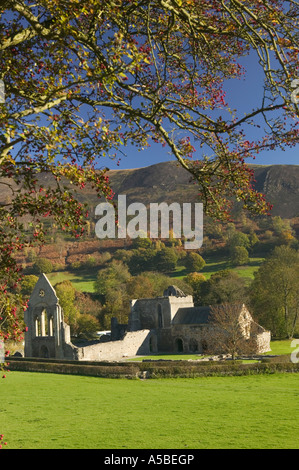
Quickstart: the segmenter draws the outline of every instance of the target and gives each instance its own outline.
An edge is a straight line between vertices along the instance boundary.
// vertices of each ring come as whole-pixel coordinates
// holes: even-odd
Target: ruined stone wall
[[[152,299],[139,299],[131,301],[131,312],[129,320],[129,327],[130,331],[135,331],[139,329],[147,329],[166,328],[171,327],[173,319],[179,308],[192,307],[194,306],[192,296],[180,297],[171,296],[169,297],[159,297]]]
[[[149,354],[150,350],[149,344],[150,332],[149,330],[138,330],[140,331],[126,333],[123,339],[118,341],[111,341],[104,343],[99,343],[81,348],[77,348],[77,360],[100,361],[120,360],[124,357],[129,357],[137,355]]]
[[[131,306],[131,312],[129,320],[129,330],[134,331],[141,329],[155,329],[159,327],[158,315],[158,311],[162,311],[161,312],[165,326],[170,326],[170,313],[169,302],[168,298],[160,297],[161,298],[149,299],[143,299],[133,300]]]
[[[265,330],[264,332],[257,334],[256,338],[257,348],[257,352],[261,354],[262,353],[268,352],[271,351],[270,344],[271,336],[270,332]]]
[[[206,341],[207,333],[208,328],[206,326],[196,325],[173,325],[171,330],[172,342],[172,348],[174,352],[193,352],[200,353],[204,352],[204,342]]]
[[[251,327],[251,333],[256,343],[257,354],[258,353],[263,353],[271,351],[270,343],[271,339],[271,332],[267,330],[266,330],[260,325],[253,321]]]

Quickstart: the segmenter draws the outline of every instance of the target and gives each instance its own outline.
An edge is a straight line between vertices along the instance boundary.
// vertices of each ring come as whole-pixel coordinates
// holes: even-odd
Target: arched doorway
[[[175,348],[176,352],[183,352],[184,349],[183,344],[183,340],[180,338],[176,338],[175,343]]]
[[[49,351],[47,347],[48,346],[42,345],[40,351],[40,357],[43,358],[49,358]]]
[[[158,351],[157,340],[157,336],[154,334],[152,334],[149,341],[149,348],[150,352],[154,353]]]

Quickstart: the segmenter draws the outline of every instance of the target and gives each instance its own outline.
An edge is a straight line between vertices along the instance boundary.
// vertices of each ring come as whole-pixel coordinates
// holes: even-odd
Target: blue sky
[[[127,157],[122,157],[119,166],[117,166],[116,161],[106,160],[102,161],[103,165],[107,165],[111,169],[128,169],[146,167],[157,163],[176,160],[174,156],[167,152],[167,150],[158,144],[153,144],[150,148],[140,152],[133,148],[126,148]],[[288,164],[299,165],[299,148],[291,148],[293,149],[288,149],[284,152],[280,150],[262,152],[257,156],[255,160],[251,159],[246,159],[247,163],[251,163],[263,165],[284,164]]]
[[[239,62],[246,67],[246,75],[244,79],[238,80],[228,80],[225,86],[226,92],[226,99],[230,107],[237,109],[239,117],[242,117],[245,112],[250,112],[255,106],[260,104],[263,93],[263,77],[254,55],[252,54]],[[103,165],[107,165],[110,169],[125,169],[145,167],[151,165],[161,162],[175,160],[174,156],[170,154],[168,150],[160,145],[152,143],[150,148],[143,151],[139,152],[133,147],[124,149],[127,156],[122,158],[118,167],[115,161],[103,160]],[[279,149],[271,151],[264,151],[257,155],[255,160],[251,159],[246,159],[247,163],[251,163],[264,165],[283,164],[299,164],[299,149],[298,148],[288,148],[284,151]],[[248,136],[249,140],[254,138],[253,132],[256,132],[253,127]],[[196,143],[192,142],[192,145],[196,147]],[[197,157],[200,158],[200,153]]]

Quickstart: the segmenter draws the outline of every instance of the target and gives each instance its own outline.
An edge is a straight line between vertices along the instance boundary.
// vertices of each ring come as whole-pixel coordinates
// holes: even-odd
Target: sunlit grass
[[[73,273],[69,271],[64,271],[60,272],[55,272],[47,274],[47,276],[52,285],[54,285],[57,283],[69,280],[78,291],[92,293],[94,292],[94,281],[96,280],[97,272],[88,273],[89,272]]]
[[[236,272],[239,276],[243,277],[249,281],[253,279],[254,273],[259,267],[263,260],[263,258],[250,258],[249,264],[245,266],[239,266],[235,267],[230,264],[228,260],[220,257],[214,257],[206,260],[206,265],[202,271],[202,274],[208,279],[215,273],[225,269],[228,269]],[[53,272],[47,275],[51,283],[54,285],[59,282],[70,280],[75,288],[82,292],[94,293],[94,282],[97,276],[97,270],[93,269],[92,271],[83,271],[74,273],[70,271]],[[173,272],[166,274],[173,279],[182,279],[189,273],[184,266],[178,266]]]
[[[299,374],[279,374],[233,377],[207,377],[191,379],[159,379],[147,380],[105,379],[92,377],[21,372],[10,372],[1,384],[0,426],[10,449],[38,449],[42,448],[63,449],[214,449],[298,448],[298,396]]]

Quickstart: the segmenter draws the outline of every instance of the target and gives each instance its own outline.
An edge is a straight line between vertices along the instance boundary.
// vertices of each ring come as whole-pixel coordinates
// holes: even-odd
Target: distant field
[[[253,279],[253,274],[259,267],[263,261],[263,258],[250,258],[250,262],[249,265],[236,267],[231,266],[229,263],[221,258],[212,258],[206,260],[206,265],[202,271],[202,274],[208,279],[215,273],[221,270],[228,269],[235,271],[241,276],[247,279]],[[83,292],[94,293],[94,281],[96,280],[97,272],[98,271],[94,270],[90,272],[87,271],[79,273],[69,272],[71,271],[54,272],[47,275],[51,283],[54,285],[59,282],[70,280],[76,289]],[[175,279],[183,279],[188,273],[184,266],[178,266],[174,272],[167,275]]]
[[[76,274],[72,272],[66,271],[61,272],[55,272],[47,274],[49,281],[54,285],[59,282],[62,282],[66,280],[70,280],[77,291],[92,293],[94,292],[94,282],[96,278],[97,273],[95,272],[90,273],[86,272],[83,272],[79,274]]]
[[[259,266],[261,265],[264,260],[263,258],[250,258],[249,264],[244,266],[233,266],[227,261],[222,258],[218,259],[212,258],[206,260],[206,265],[202,272],[207,279],[213,274],[221,270],[228,269],[234,271],[242,277],[253,279],[254,272],[258,270]]]
[[[232,377],[208,377],[189,379],[162,379],[144,380],[106,379],[93,377],[23,372],[9,372],[5,380],[1,380],[1,414],[0,431],[8,445],[4,448],[13,449],[214,449],[277,449],[298,448],[298,424],[299,420],[298,397],[299,374],[279,374]]]

